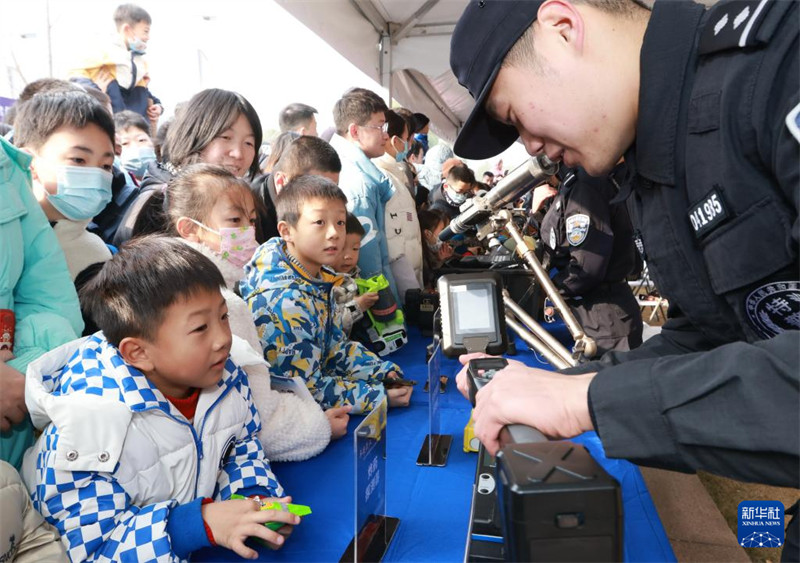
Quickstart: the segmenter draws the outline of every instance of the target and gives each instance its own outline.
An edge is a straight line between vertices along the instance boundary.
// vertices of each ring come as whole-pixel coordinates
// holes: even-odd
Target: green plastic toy
[[[287,511],[297,516],[302,517],[312,514],[311,508],[309,506],[290,503],[269,502],[267,503],[262,503],[260,510],[266,510]],[[286,524],[282,522],[266,522],[264,525],[271,530],[276,531]],[[234,494],[230,497],[232,500],[248,498],[241,495]]]
[[[367,333],[378,355],[385,356],[397,350],[407,343],[408,338],[404,323],[404,313],[399,309],[391,291],[388,281],[382,273],[369,279],[354,279],[361,295],[371,292],[378,293],[378,300],[366,313],[369,319],[371,326],[367,329]]]

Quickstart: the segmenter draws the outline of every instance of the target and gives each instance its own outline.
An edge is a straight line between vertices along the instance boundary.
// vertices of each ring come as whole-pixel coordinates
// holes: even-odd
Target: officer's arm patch
[[[590,224],[590,219],[588,215],[582,214],[576,214],[566,218],[566,233],[569,244],[573,246],[578,246],[586,240]]]
[[[798,142],[800,143],[800,104],[790,111],[786,118],[786,123],[789,130]]]
[[[711,8],[708,19],[702,32],[699,47],[699,54],[704,55],[729,49],[754,46],[760,43],[766,43],[766,39],[759,33],[759,29],[772,5],[782,2],[778,0],[724,0]]]

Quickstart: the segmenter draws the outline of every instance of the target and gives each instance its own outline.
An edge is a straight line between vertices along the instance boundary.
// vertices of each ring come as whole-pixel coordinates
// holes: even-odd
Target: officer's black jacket
[[[800,338],[797,327],[800,308],[798,200],[800,196],[800,148],[786,125],[787,114],[800,103],[798,2],[719,3],[706,13],[702,6],[681,2],[656,2],[641,53],[641,85],[636,139],[625,159],[632,172],[628,203],[634,225],[640,230],[646,259],[657,285],[670,302],[670,317],[661,334],[631,353],[606,355],[602,361],[580,367],[580,371],[600,369],[590,388],[590,410],[608,456],[684,471],[702,469],[741,480],[796,487],[800,484],[800,384]]]
[[[636,262],[631,223],[628,212],[623,203],[609,204],[617,194],[616,188],[609,178],[593,178],[579,168],[567,174],[541,223],[540,236],[550,256],[550,265],[559,271],[553,278],[554,285],[567,297],[585,296],[603,284],[623,281],[632,270]],[[582,216],[589,219],[584,235],[582,230],[577,233],[579,240],[568,241],[567,218]]]

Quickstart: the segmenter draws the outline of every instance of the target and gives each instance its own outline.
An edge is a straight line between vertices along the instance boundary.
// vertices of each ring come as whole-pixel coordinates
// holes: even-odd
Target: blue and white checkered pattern
[[[258,439],[249,439],[245,441],[237,442],[230,457],[219,473],[217,489],[213,497],[218,500],[226,500],[239,490],[255,487],[267,488],[268,496],[281,497],[284,493],[283,487],[279,484],[268,463],[265,458],[261,444]]]
[[[32,496],[34,505],[60,533],[71,561],[176,561],[166,529],[171,508],[177,506],[177,500],[165,498],[144,506],[133,505],[131,497],[138,493],[125,490],[115,476],[120,464],[111,472],[89,471],[68,471],[55,469],[60,430],[52,423],[44,429],[36,459],[36,485]],[[53,395],[86,394],[117,398],[133,411],[149,416],[145,411],[156,410],[164,412],[185,430],[186,421],[141,372],[125,364],[117,350],[99,333],[84,342],[63,368],[52,374],[43,374],[42,378]],[[283,496],[283,490],[271,470],[257,436],[261,425],[244,371],[228,359],[220,386],[229,387],[227,395],[239,394],[245,401],[247,412],[230,453],[218,473],[215,497],[221,501],[243,488],[264,487],[273,496]],[[227,403],[224,398],[208,410],[204,416]],[[197,464],[217,462],[208,456]]]
[[[248,405],[248,417],[244,422],[242,432],[218,475],[217,486],[214,496],[216,500],[227,500],[233,494],[240,490],[257,486],[266,488],[271,496],[279,497],[284,495],[283,488],[278,482],[266,458],[260,441],[257,437],[261,429],[259,413],[252,400],[250,387],[247,383],[247,378],[243,370],[237,367],[229,360],[228,365],[236,369],[239,375],[235,382],[234,386],[244,397]]]
[[[166,527],[169,509],[178,503],[170,500],[141,507],[131,505],[129,497],[111,475],[97,472],[73,472],[54,470],[48,460],[55,460],[55,451],[40,453],[39,459],[43,464],[39,469],[40,481],[33,496],[35,508],[60,532],[64,546],[72,561],[174,561],[178,560],[172,553]]]

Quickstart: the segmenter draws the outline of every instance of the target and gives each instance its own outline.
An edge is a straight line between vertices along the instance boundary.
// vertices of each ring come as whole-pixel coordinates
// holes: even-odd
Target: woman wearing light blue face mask
[[[22,106],[15,122],[15,138],[18,145],[32,155],[31,170],[33,192],[53,228],[66,257],[69,270],[73,281],[90,266],[110,259],[110,253],[102,239],[86,230],[89,221],[111,201],[112,166],[114,158],[114,127],[111,115],[95,100],[82,91],[39,93]]]
[[[402,301],[408,289],[417,289],[422,287],[422,244],[414,196],[414,186],[409,184],[409,178],[403,166],[409,147],[409,122],[392,110],[386,112],[386,119],[388,139],[385,144],[385,154],[373,160],[374,164],[385,173],[391,182],[394,192],[386,204],[385,219],[386,236],[391,269]]]

